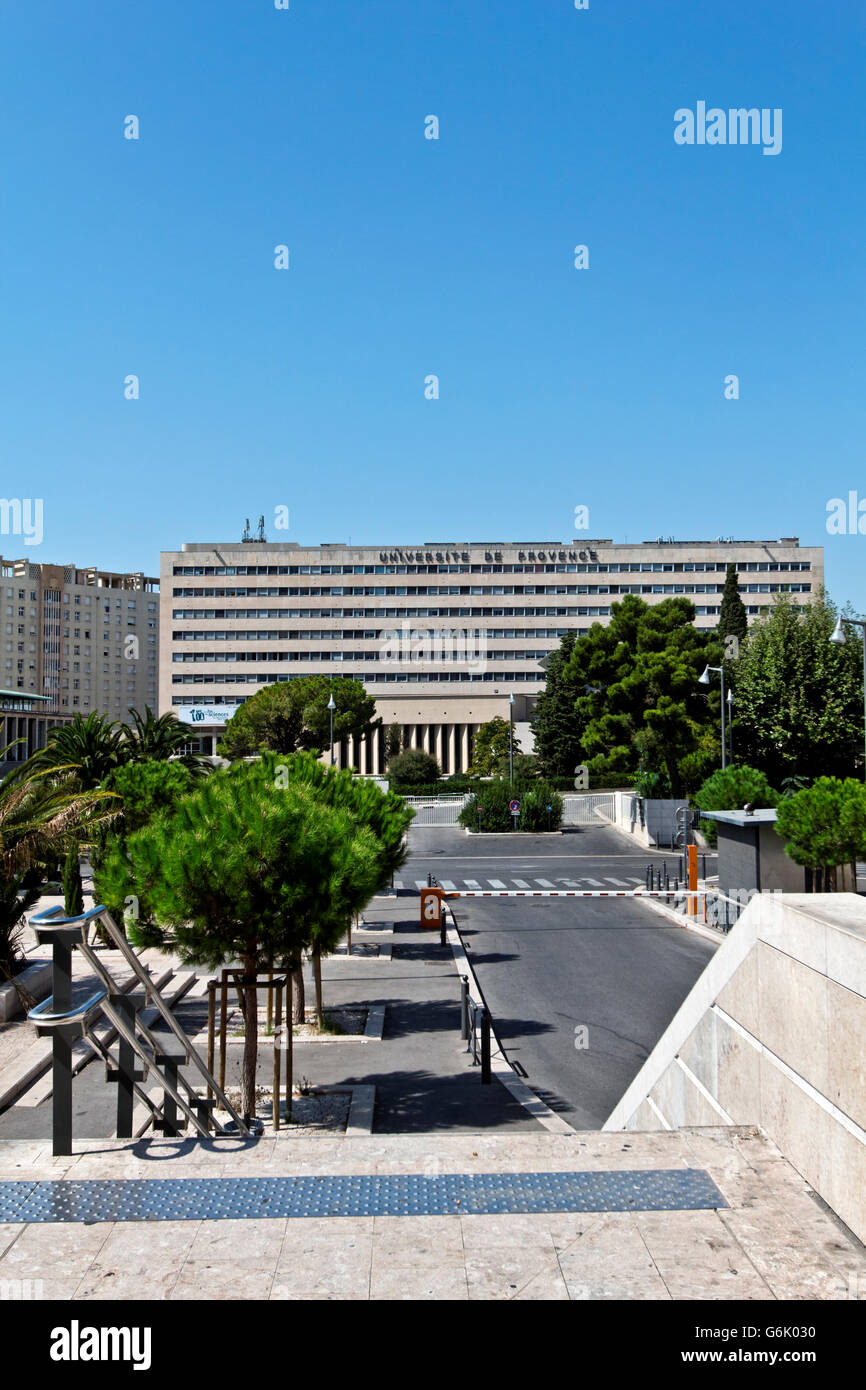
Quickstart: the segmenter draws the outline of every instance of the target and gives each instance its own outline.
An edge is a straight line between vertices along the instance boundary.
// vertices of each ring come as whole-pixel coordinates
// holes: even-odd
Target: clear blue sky
[[[589,505],[591,537],[781,537],[825,544],[830,593],[866,610],[866,536],[827,536],[826,501],[866,487],[864,460],[864,60],[866,13],[859,0],[731,0],[723,5],[594,0],[584,13],[565,0],[293,0],[285,13],[266,0],[6,3],[0,3],[0,112],[3,155],[0,277],[5,365],[0,376],[1,494],[44,497],[44,539],[40,548],[0,535],[2,554],[157,572],[159,551],[192,540],[239,538],[245,517],[290,507],[289,540],[368,543],[572,537],[575,505]],[[674,110],[707,106],[783,108],[783,152],[765,157],[759,147],[675,145]],[[272,268],[276,244],[290,246],[290,270]],[[573,269],[575,244],[590,246],[590,269]],[[141,399],[123,399],[128,373],[141,377]],[[123,139],[124,117],[139,116],[141,139]],[[739,375],[740,400],[723,398],[726,374]],[[440,376],[440,400],[424,399],[427,374]],[[440,140],[424,139],[424,117],[439,117]]]

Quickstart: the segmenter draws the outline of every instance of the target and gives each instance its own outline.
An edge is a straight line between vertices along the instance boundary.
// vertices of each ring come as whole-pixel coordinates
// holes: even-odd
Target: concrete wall
[[[862,1240],[866,1238],[866,904],[857,894],[768,894],[755,896],[715,955],[604,1127],[637,1130],[725,1124],[761,1126],[791,1163]]]

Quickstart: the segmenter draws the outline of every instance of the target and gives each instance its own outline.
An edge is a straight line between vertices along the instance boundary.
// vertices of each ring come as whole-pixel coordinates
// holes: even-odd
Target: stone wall
[[[796,1168],[862,1241],[866,1236],[866,905],[857,894],[771,894],[755,896],[715,955],[606,1124],[605,1130],[638,1130],[724,1124],[760,1126]]]

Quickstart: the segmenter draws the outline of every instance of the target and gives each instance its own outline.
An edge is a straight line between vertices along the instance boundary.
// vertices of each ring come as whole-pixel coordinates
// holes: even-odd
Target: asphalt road
[[[620,899],[466,899],[452,900],[462,936],[506,1054],[536,1091],[577,1129],[597,1129],[603,1124],[714,952],[713,943],[670,923],[644,904]],[[548,837],[522,837],[518,845],[503,836],[466,836],[461,830],[416,828],[410,831],[410,857],[399,876],[405,889],[415,888],[431,871],[445,887],[499,887],[636,887],[643,883],[647,863],[666,857],[646,850],[636,852],[615,830],[592,829]]]

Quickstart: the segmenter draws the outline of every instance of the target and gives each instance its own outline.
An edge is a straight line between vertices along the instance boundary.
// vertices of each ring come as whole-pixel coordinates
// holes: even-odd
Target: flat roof
[[[761,808],[748,813],[742,810],[718,811],[701,811],[701,818],[712,819],[718,822],[741,826],[746,826],[764,823],[774,823],[777,818],[777,810],[773,808]]]

